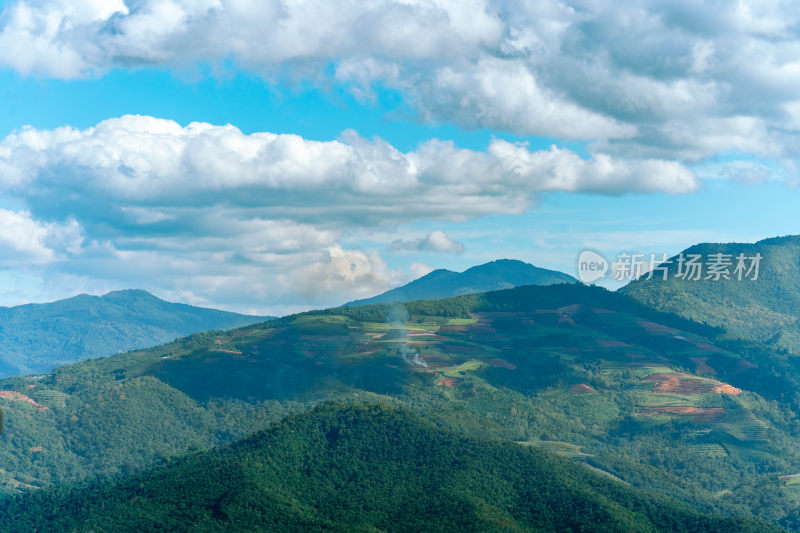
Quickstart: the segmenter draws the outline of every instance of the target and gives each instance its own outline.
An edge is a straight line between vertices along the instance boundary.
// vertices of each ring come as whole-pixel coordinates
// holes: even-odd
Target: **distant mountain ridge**
[[[366,305],[379,303],[402,302],[437,299],[488,291],[506,289],[526,285],[549,285],[563,283],[578,283],[575,278],[562,272],[541,268],[518,260],[502,259],[469,268],[461,273],[439,268],[403,286],[395,288],[376,296],[351,302],[345,305]]]
[[[747,278],[740,281],[733,274],[730,279],[707,280],[705,269],[700,280],[686,280],[676,277],[677,269],[676,257],[671,258],[666,281],[661,274],[650,280],[639,278],[618,291],[655,308],[726,329],[731,335],[759,342],[800,354],[800,236],[785,236],[766,239],[753,243],[700,243],[681,252],[687,257],[691,254],[700,254],[705,261],[710,255],[719,253],[729,255],[733,263],[730,270],[732,275],[739,254],[751,257],[761,254],[757,280]]]
[[[164,301],[143,290],[130,289],[110,292],[103,296],[79,295],[50,303],[28,304],[12,307],[0,307],[0,377],[36,372],[46,372],[57,366],[82,360],[160,344],[192,333],[213,329],[228,329],[264,321],[273,317],[258,317]]]

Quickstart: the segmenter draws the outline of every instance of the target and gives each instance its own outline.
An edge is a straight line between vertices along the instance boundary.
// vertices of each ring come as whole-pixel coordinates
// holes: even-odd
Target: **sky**
[[[503,257],[575,274],[578,254],[589,248],[612,259],[621,252],[674,254],[698,242],[746,242],[800,232],[798,163],[800,152],[800,7],[790,2],[514,2],[479,0],[8,0],[0,1],[0,305],[50,301],[78,294],[139,287],[168,300],[249,313],[281,315],[374,295],[438,268],[458,270]]]

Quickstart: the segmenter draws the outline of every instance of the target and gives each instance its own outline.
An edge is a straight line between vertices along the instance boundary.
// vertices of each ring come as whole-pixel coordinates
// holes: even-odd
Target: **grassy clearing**
[[[517,443],[525,446],[529,446],[548,451],[560,456],[574,459],[579,458],[589,457],[592,455],[582,451],[582,447],[571,443],[559,441],[523,441]]]
[[[442,374],[446,377],[452,377],[454,378],[463,376],[465,373],[469,372],[474,371],[484,366],[484,363],[477,361],[467,361],[459,365],[443,369],[441,369]]]

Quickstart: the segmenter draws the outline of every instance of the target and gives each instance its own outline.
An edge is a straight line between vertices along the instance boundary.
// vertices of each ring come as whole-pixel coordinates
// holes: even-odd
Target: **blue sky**
[[[796,61],[798,9],[782,4],[740,2],[724,13],[712,4],[639,2],[622,7],[602,2],[522,5],[484,0],[376,0],[369,3],[223,0],[189,1],[10,0],[0,3],[0,223],[0,303],[10,305],[130,287],[143,288],[167,299],[246,312],[282,314],[372,295],[440,267],[458,270],[506,256],[574,274],[577,254],[590,247],[612,258],[620,251],[673,254],[699,241],[747,241],[800,232],[796,203],[800,70]]]

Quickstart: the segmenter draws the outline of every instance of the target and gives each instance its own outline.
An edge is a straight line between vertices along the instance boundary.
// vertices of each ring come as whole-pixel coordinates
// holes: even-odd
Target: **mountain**
[[[721,253],[725,262],[730,261],[726,269],[730,279],[713,279],[717,276],[704,269],[699,280],[678,278],[678,256],[671,258],[672,263],[668,265],[668,279],[664,281],[662,272],[649,280],[639,279],[620,289],[621,293],[628,295],[650,306],[695,320],[725,328],[732,336],[754,340],[797,354],[800,350],[800,236],[789,236],[763,240],[755,243],[706,243],[693,246],[682,252],[684,258],[699,254],[704,265]],[[753,279],[755,271],[739,280],[735,272],[739,255],[744,254],[746,269],[754,262],[750,260],[760,254],[757,279]],[[689,274],[688,268],[684,268],[684,273]]]
[[[199,331],[230,328],[263,321],[271,317],[256,317],[164,301],[143,290],[125,290],[112,292],[100,297],[85,294],[47,304],[32,304],[0,308],[0,377],[37,372],[46,372],[59,365],[163,343]]]
[[[578,283],[517,288],[432,301],[351,307],[304,313],[224,332],[201,332],[165,345],[64,366],[44,375],[14,377],[0,381],[0,402],[6,428],[0,436],[0,493],[23,493],[70,483],[129,476],[167,458],[232,442],[293,413],[305,412],[322,401],[377,402],[408,409],[442,429],[467,437],[517,443],[568,457],[585,468],[639,488],[668,495],[705,512],[757,516],[790,528],[800,527],[800,486],[794,477],[800,464],[800,374],[797,360],[761,344],[730,339],[719,329],[655,310],[622,295]]]
[[[444,269],[437,269],[422,277],[403,286],[395,288],[376,296],[351,302],[346,305],[366,305],[379,303],[402,302],[439,299],[466,294],[511,288],[526,285],[547,285],[563,283],[577,283],[577,279],[561,272],[536,267],[530,264],[516,260],[502,259],[476,266],[459,273]]]
[[[246,531],[515,531],[768,532],[782,529],[752,518],[726,518],[708,515],[668,498],[642,492],[555,455],[528,446],[470,438],[438,428],[409,411],[378,405],[352,405],[336,403],[319,405],[310,412],[289,417],[267,429],[225,447],[175,460],[130,477],[64,491],[46,491],[0,502],[0,529],[20,533],[42,531]]]

